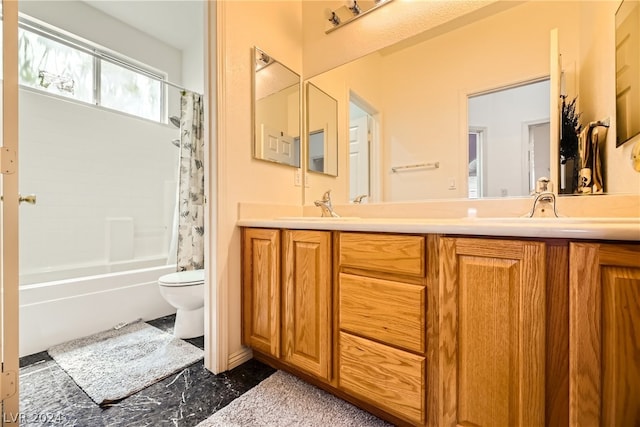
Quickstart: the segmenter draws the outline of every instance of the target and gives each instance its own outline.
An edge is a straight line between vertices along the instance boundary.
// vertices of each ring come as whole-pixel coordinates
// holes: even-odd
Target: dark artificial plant
[[[577,97],[573,99],[570,103],[566,104],[566,96],[562,96],[562,120],[561,127],[560,150],[560,154],[561,164],[565,164],[567,160],[578,158],[578,139],[582,127],[579,121],[581,113],[576,113],[576,105]]]

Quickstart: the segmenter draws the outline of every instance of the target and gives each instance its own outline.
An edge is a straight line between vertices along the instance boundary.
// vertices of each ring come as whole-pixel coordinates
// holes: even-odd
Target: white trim
[[[550,116],[550,174],[549,178],[556,184],[552,191],[558,195],[560,174],[559,176],[560,161],[559,140],[561,121],[561,113],[559,105],[560,99],[560,82],[562,70],[562,60],[559,49],[559,42],[558,29],[555,28],[550,31],[550,73],[549,77],[550,83],[550,108],[549,112]]]
[[[474,133],[478,136],[476,142],[477,148],[476,152],[477,164],[477,170],[478,190],[477,199],[483,198],[487,192],[486,181],[484,175],[486,167],[486,146],[485,148],[488,132],[488,128],[483,126],[469,126],[467,130],[465,152],[466,150],[466,174],[465,179],[461,181],[465,187],[466,197],[469,198],[469,189],[468,185],[469,173],[469,161],[468,138],[469,133]]]
[[[253,351],[249,348],[243,348],[243,349],[230,355],[227,364],[229,370],[234,368],[248,361],[253,358]]]
[[[15,164],[15,172],[1,175],[0,182],[0,190],[5,199],[0,205],[0,292],[2,296],[0,300],[0,358],[2,362],[2,371],[15,373],[14,390],[3,390],[3,396],[8,395],[3,401],[0,410],[3,420],[2,426],[19,425],[19,360],[18,354],[19,340],[19,262],[18,258],[19,250],[18,178],[19,174],[19,165]],[[3,0],[2,5],[3,62],[2,119],[0,126],[2,134],[2,149],[11,152],[19,160],[19,146],[18,69],[17,65],[18,53],[18,2]]]
[[[210,238],[208,246],[209,250],[208,258],[210,267],[206,289],[206,315],[208,331],[204,331],[210,339],[205,339],[205,367],[216,374],[228,370],[228,274],[226,268],[220,268],[220,260],[226,256],[226,250],[218,232],[225,226],[223,208],[218,201],[227,199],[226,146],[217,142],[226,140],[225,114],[227,101],[225,87],[225,22],[225,2],[215,2],[215,6],[207,8],[208,23],[207,28],[207,54],[204,63],[215,62],[207,71],[207,78],[210,108],[208,117],[209,121],[210,161],[208,203],[209,208],[208,219]]]

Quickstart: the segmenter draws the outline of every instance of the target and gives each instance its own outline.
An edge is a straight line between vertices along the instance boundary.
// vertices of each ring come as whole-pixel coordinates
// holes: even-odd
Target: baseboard
[[[230,355],[228,361],[228,369],[230,370],[248,361],[253,358],[253,351],[249,348],[244,348],[237,352]]]

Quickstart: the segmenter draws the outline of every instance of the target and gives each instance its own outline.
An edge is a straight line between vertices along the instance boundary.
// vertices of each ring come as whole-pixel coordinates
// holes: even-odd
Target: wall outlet
[[[507,197],[508,195],[508,190],[504,188],[500,190],[501,196],[502,197]]]
[[[302,173],[301,168],[296,168],[294,174],[294,185],[297,186],[301,186],[302,184]]]
[[[456,182],[455,178],[449,178],[449,182],[448,189],[451,190],[455,190],[456,188]]]

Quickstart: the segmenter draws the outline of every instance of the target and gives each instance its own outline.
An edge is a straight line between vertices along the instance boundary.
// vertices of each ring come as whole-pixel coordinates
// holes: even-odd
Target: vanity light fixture
[[[393,0],[380,0],[368,1],[363,4],[359,4],[357,0],[347,0],[346,5],[341,6],[334,10],[329,9],[325,9],[325,17],[331,24],[325,31],[326,34],[352,21],[392,1]]]
[[[360,6],[357,4],[357,0],[349,0],[347,4],[347,7],[353,14],[355,16],[359,15],[361,12]]]
[[[269,65],[273,62],[273,59],[268,55],[259,49],[256,48],[256,61],[255,59],[256,65],[256,71],[257,71]]]
[[[326,17],[330,23],[334,26],[338,26],[341,22],[340,18],[336,15],[335,11],[331,11],[330,9],[326,9],[325,12]]]

